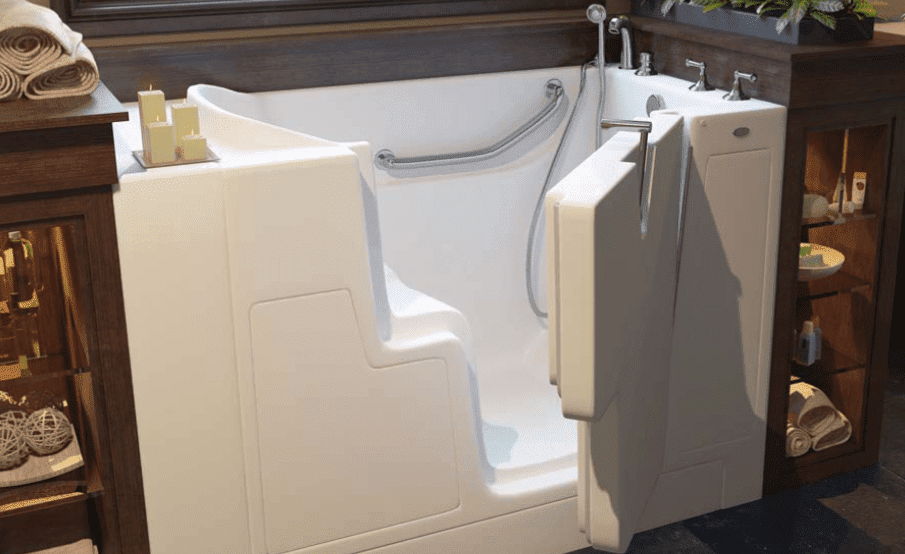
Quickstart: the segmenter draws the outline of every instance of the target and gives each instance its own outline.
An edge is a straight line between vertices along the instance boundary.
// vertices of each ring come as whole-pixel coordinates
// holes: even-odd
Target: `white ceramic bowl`
[[[809,281],[820,278],[829,276],[837,272],[842,266],[845,260],[844,254],[832,248],[811,243],[800,243],[800,247],[811,246],[811,254],[820,254],[823,258],[823,265],[807,267],[799,266],[798,281]]]

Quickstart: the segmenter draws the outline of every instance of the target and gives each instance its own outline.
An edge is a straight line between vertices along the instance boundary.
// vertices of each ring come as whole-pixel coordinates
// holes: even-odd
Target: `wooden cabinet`
[[[89,539],[100,553],[149,553],[147,528],[111,190],[117,179],[112,123],[129,119],[124,108],[102,84],[91,96],[43,101],[22,100],[0,105],[0,262],[0,466],[0,552],[15,554],[32,552]],[[17,431],[22,438],[18,455],[10,445]]]
[[[757,73],[757,83],[743,85],[746,94],[784,105],[788,108],[771,371],[768,406],[764,482],[765,495],[878,462],[884,384],[887,378],[890,329],[905,187],[905,37],[877,32],[873,41],[826,46],[793,46],[633,16],[637,50],[653,52],[655,70],[694,82],[697,69],[684,67],[685,58],[706,62],[708,78],[717,88],[730,89],[734,70]],[[785,456],[790,384],[800,380],[820,388],[852,424],[851,438],[842,444],[796,457]],[[822,195],[830,202],[842,168],[846,129],[849,133],[846,160],[846,189],[849,200],[854,173],[865,173],[867,185],[863,208],[842,217],[803,218],[804,194]],[[803,241],[829,247],[843,254],[846,259],[836,274],[807,282],[799,281],[798,254]],[[818,316],[823,336],[821,360],[808,366],[795,362],[795,340],[804,323]]]
[[[780,253],[776,302],[765,474],[765,493],[791,487],[878,462],[885,382],[887,377],[890,330],[905,183],[905,160],[901,140],[905,127],[905,96],[900,98],[790,111],[788,123]],[[793,458],[785,457],[785,419],[788,408],[787,384],[800,379],[821,389],[852,424],[851,438],[843,444]],[[841,216],[803,217],[804,194],[817,194],[831,201],[845,160],[845,188],[850,196],[855,173],[864,175],[866,183],[863,208]],[[800,243],[812,243],[832,248],[846,257],[839,271],[833,275],[804,283],[798,279],[797,251]],[[805,321],[819,316],[823,334],[821,359],[808,367],[793,359],[793,329],[800,331]],[[891,65],[889,71],[902,71]]]

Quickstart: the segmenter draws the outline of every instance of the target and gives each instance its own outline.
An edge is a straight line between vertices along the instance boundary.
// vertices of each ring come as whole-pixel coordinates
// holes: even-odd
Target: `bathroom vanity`
[[[0,105],[0,311],[0,427],[4,466],[0,473],[0,553],[19,554],[77,544],[78,548],[66,552],[149,553],[149,547],[118,255],[111,193],[117,178],[112,122],[128,120],[127,112],[102,83],[91,96],[38,101],[22,100]],[[57,423],[54,446],[30,440],[31,452],[8,447],[15,438],[14,421],[42,416]],[[64,450],[48,453],[66,442]]]
[[[743,90],[753,97],[780,103],[788,108],[774,325],[763,493],[768,494],[876,463],[878,458],[884,389],[887,376],[890,330],[905,187],[905,159],[901,142],[905,126],[905,37],[877,32],[873,41],[829,46],[794,46],[684,26],[633,16],[638,51],[653,52],[655,70],[693,81],[698,70],[684,66],[687,58],[705,61],[710,82],[719,88],[730,89],[734,71],[757,74],[757,83],[743,83]],[[793,458],[785,455],[790,382],[804,381],[821,389],[852,424],[851,438],[842,444]],[[867,174],[863,207],[839,218],[833,212],[819,217],[802,217],[808,207],[803,195],[822,195],[830,204],[841,172],[845,172],[846,200],[850,200],[854,175]],[[833,248],[846,258],[835,274],[806,282],[799,280],[798,255],[800,243],[812,243]],[[795,341],[804,323],[818,316],[823,337],[821,359],[807,366],[795,360]]]

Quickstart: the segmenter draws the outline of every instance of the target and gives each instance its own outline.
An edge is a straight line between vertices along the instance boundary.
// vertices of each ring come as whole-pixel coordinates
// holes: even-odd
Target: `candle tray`
[[[152,168],[171,166],[200,163],[214,161],[219,161],[220,158],[207,147],[207,154],[205,158],[194,160],[185,160],[177,149],[177,156],[176,160],[172,162],[156,163],[152,163],[146,160],[144,156],[144,150],[140,150],[132,151],[133,155],[145,169]]]

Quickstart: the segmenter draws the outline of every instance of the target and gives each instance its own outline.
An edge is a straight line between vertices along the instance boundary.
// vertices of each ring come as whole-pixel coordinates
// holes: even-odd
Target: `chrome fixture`
[[[634,69],[633,62],[633,48],[631,32],[631,22],[627,16],[621,15],[611,19],[609,25],[609,32],[612,34],[620,34],[622,38],[622,48],[619,69]]]
[[[647,163],[648,135],[653,127],[651,122],[629,120],[607,119],[600,120],[600,127],[604,129],[613,128],[634,129],[639,131],[641,135],[640,146],[640,156],[639,161],[641,186],[639,188],[639,207],[643,201],[644,176]]]
[[[600,90],[598,97],[597,121],[601,119],[603,114],[603,102],[605,87],[605,28],[606,10],[601,4],[592,4],[587,8],[586,13],[589,20],[598,26],[598,53],[596,58],[598,70],[598,75]],[[601,145],[600,136],[600,130],[598,128],[595,134],[595,148],[599,149]]]
[[[532,274],[532,259],[534,251],[534,239],[546,193],[553,175],[554,169],[560,156],[564,142],[569,133],[577,107],[581,101],[586,79],[586,72],[589,67],[596,65],[598,69],[598,73],[600,88],[598,98],[597,121],[601,120],[603,112],[605,89],[605,28],[606,10],[601,4],[592,4],[587,9],[586,13],[589,20],[598,26],[598,53],[595,59],[589,61],[582,65],[580,73],[579,89],[564,131],[551,162],[542,188],[538,196],[530,227],[527,247],[525,269],[527,295],[531,309],[537,317],[542,319],[547,318],[548,314],[540,309],[535,298]],[[601,134],[599,126],[595,132],[595,148],[599,149],[601,145]]]
[[[700,69],[699,78],[697,82],[689,87],[689,90],[696,91],[705,91],[714,90],[714,87],[707,82],[706,71],[706,63],[702,62],[694,61],[690,59],[686,59],[686,67],[694,67]]]
[[[548,314],[538,307],[534,292],[532,266],[532,261],[534,250],[535,235],[546,193],[552,179],[555,168],[562,152],[564,143],[569,134],[578,106],[581,102],[585,86],[587,69],[597,63],[593,59],[582,65],[580,73],[579,89],[562,135],[547,172],[543,186],[537,199],[530,227],[526,253],[525,274],[525,280],[528,298],[531,309],[538,318],[547,318]],[[600,137],[599,127],[596,133],[598,141]]]
[[[648,97],[646,104],[646,112],[649,117],[653,111],[665,109],[666,105],[665,101],[662,95],[657,94],[653,94]]]
[[[565,95],[562,83],[557,79],[551,79],[545,85],[545,94],[550,100],[546,106],[529,121],[512,133],[491,146],[481,149],[462,153],[420,156],[404,158],[397,158],[391,150],[385,149],[378,151],[374,158],[374,165],[385,170],[429,167],[448,164],[465,163],[481,161],[496,156],[511,147],[550,118],[563,101]]]
[[[592,4],[587,8],[586,12],[588,19],[593,23],[598,24],[602,24],[606,17],[606,10],[602,5],[598,4]]]
[[[750,97],[741,90],[740,80],[745,79],[752,83],[757,81],[757,75],[753,73],[742,73],[736,70],[734,73],[734,81],[732,89],[729,93],[725,94],[722,98],[731,101],[748,100]]]
[[[641,76],[649,76],[657,74],[653,67],[652,58],[652,54],[648,52],[641,52],[639,61],[640,67],[634,74]]]

